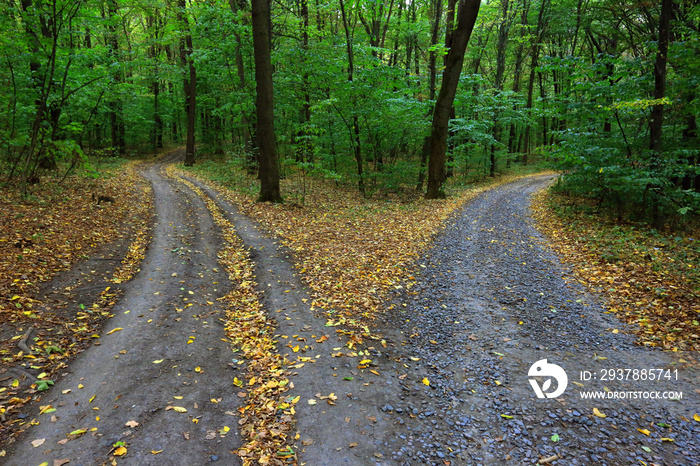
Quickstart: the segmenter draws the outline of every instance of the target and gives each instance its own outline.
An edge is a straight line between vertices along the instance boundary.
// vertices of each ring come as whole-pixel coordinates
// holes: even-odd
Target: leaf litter
[[[40,398],[39,393],[53,385],[52,378],[66,366],[66,362],[99,338],[98,331],[111,315],[109,311],[123,293],[116,285],[130,279],[138,270],[148,244],[150,214],[152,210],[152,192],[137,172],[140,162],[130,162],[116,169],[108,170],[105,177],[93,180],[78,176],[68,177],[63,184],[48,183],[33,187],[30,197],[22,198],[13,186],[0,187],[0,202],[3,206],[3,215],[0,219],[0,314],[0,355],[3,363],[2,376],[11,368],[19,368],[24,384],[11,383],[0,393],[1,443],[39,422],[33,419],[21,419],[16,416],[27,402]],[[125,255],[93,302],[81,303],[76,308],[67,304],[84,279],[67,287],[50,304],[38,296],[44,284],[92,254],[100,247],[119,238],[129,238]],[[96,205],[91,197],[95,192],[116,198],[116,203]],[[30,377],[35,370],[43,373],[41,380],[35,381]]]
[[[640,344],[675,351],[700,351],[700,266],[700,245],[694,240],[654,235],[646,229],[611,221],[599,216],[588,217],[569,208],[562,212],[562,205],[570,204],[572,200],[555,193],[543,191],[533,197],[533,214],[538,227],[548,238],[554,250],[573,266],[575,279],[590,289],[603,294],[608,311],[631,326]],[[612,333],[618,333],[619,329],[612,329]]]

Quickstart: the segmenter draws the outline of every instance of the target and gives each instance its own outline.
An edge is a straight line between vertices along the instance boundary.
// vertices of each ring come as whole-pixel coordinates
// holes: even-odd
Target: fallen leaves
[[[284,395],[289,388],[289,382],[286,376],[285,361],[276,348],[272,321],[267,316],[258,298],[252,264],[247,251],[232,225],[224,216],[221,210],[211,198],[189,181],[179,177],[178,180],[194,191],[206,204],[213,218],[222,231],[225,245],[219,254],[219,261],[225,268],[232,283],[231,291],[222,299],[226,304],[227,323],[226,332],[234,348],[238,349],[248,361],[246,376],[247,383],[235,377],[232,385],[239,387],[248,386],[246,405],[239,408],[239,422],[243,445],[237,452],[245,466],[256,464],[279,464],[296,462],[296,453],[288,443],[292,441],[290,433],[294,423],[295,406],[299,401],[299,397],[293,398]]]
[[[398,289],[409,290],[416,278],[407,273],[418,256],[451,213],[467,200],[486,190],[487,186],[461,192],[445,201],[427,201],[420,199],[367,199],[359,195],[355,189],[347,189],[322,180],[315,180],[313,191],[306,193],[304,208],[290,209],[283,205],[256,202],[254,197],[241,194],[209,181],[207,183],[238,206],[245,213],[282,238],[284,244],[294,252],[295,265],[312,291],[312,308],[319,308],[326,313],[328,327],[341,326],[351,329],[350,339],[353,346],[370,337],[382,340],[370,332],[369,328],[376,316],[385,311],[386,297]],[[199,165],[192,168],[208,174],[206,166]],[[498,183],[504,183],[509,180],[504,176]]]
[[[95,341],[121,291],[107,287],[101,291],[96,290],[87,295],[93,302],[72,302],[75,288],[83,284],[84,279],[58,293],[58,299],[49,305],[36,295],[42,284],[90,255],[99,247],[120,237],[131,238],[135,235],[148,236],[148,216],[151,208],[149,187],[138,174],[135,163],[129,163],[96,180],[81,176],[70,176],[59,186],[53,181],[34,186],[30,198],[21,198],[10,185],[0,186],[0,203],[4,206],[0,224],[0,327],[18,339],[0,339],[0,356],[3,366],[9,368],[30,357],[34,368],[45,374],[32,388],[23,376],[17,386],[10,387],[14,395],[20,390],[48,390],[53,384],[52,378],[68,359],[73,357]],[[0,443],[4,443],[7,435],[13,435],[29,426],[29,420],[16,418],[22,407],[21,403],[4,408]],[[117,197],[117,203],[106,206],[96,206],[90,195],[96,191]],[[17,348],[28,328],[35,332],[26,342],[32,352],[18,352]],[[137,269],[141,259],[135,258],[130,263],[132,272]],[[100,274],[90,278],[96,285]],[[122,263],[117,270],[125,270],[127,264]],[[135,242],[127,243],[130,249],[135,247]],[[111,275],[104,275],[105,282]]]
[[[606,418],[607,416],[607,415],[601,412],[598,408],[594,407],[593,410],[593,414],[597,417],[602,418]]]
[[[694,239],[677,236],[663,236],[642,226],[621,224],[605,218],[601,215],[589,216],[575,211],[576,200],[544,191],[534,196],[532,205],[538,228],[548,236],[555,251],[573,265],[575,278],[588,287],[603,294],[606,298],[608,311],[632,326],[641,344],[673,350],[700,351],[700,324],[698,302],[700,275],[700,249]]]

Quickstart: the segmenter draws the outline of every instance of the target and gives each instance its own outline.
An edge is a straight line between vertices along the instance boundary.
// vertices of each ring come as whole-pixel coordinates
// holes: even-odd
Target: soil
[[[349,349],[341,327],[326,327],[326,319],[309,308],[310,298],[295,269],[292,254],[217,192],[191,179],[220,205],[250,251],[264,307],[278,325],[278,349],[292,362],[290,396],[301,396],[296,408],[298,463],[310,465],[515,464],[700,464],[700,423],[692,419],[700,410],[696,354],[667,353],[637,346],[619,321],[605,312],[598,298],[565,278],[568,273],[533,227],[528,212],[529,195],[551,182],[549,177],[529,177],[486,192],[457,212],[416,265],[417,284],[394,298],[395,307],[373,331],[385,336],[386,346],[375,341],[360,354]],[[164,164],[175,160],[176,155],[145,169],[143,175],[152,183],[156,208],[152,242],[138,276],[123,285],[124,293],[97,342],[73,361],[60,380],[37,402],[26,405],[27,415],[40,421],[10,446],[2,465],[34,465],[68,458],[71,466],[116,462],[123,465],[237,463],[239,390],[231,382],[244,371],[225,335],[218,298],[226,293],[228,282],[217,261],[221,235],[202,201],[186,186],[163,175]],[[569,388],[557,398],[538,399],[528,380],[531,365],[544,358],[566,370]],[[682,400],[582,400],[581,390],[683,391]],[[668,369],[675,379],[602,381],[603,369]],[[127,454],[114,458],[117,442],[124,442]],[[599,380],[582,380],[581,370],[596,374]],[[51,405],[57,411],[39,415],[40,406]],[[80,428],[86,433],[69,435]]]

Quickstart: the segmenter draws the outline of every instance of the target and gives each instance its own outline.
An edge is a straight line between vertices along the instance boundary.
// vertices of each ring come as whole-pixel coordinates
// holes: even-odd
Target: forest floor
[[[151,241],[135,278],[114,281],[112,260],[83,263],[47,284],[45,290],[67,290],[73,313],[84,312],[80,291],[118,286],[121,293],[111,299],[101,336],[67,365],[53,369],[54,386],[44,393],[36,391],[44,362],[36,363],[38,350],[46,354],[46,339],[22,338],[28,324],[16,328],[14,338],[34,347],[34,358],[14,358],[13,373],[2,369],[0,404],[20,407],[3,413],[16,429],[4,431],[1,463],[9,465],[168,464],[240,463],[330,465],[411,464],[700,464],[700,396],[696,351],[669,351],[637,345],[634,331],[608,312],[600,297],[580,285],[533,224],[530,212],[530,196],[552,182],[551,175],[528,177],[471,192],[447,203],[357,203],[354,199],[318,201],[302,207],[259,205],[169,164],[180,155],[177,151],[160,162],[139,167],[152,189],[155,210]],[[568,373],[568,389],[554,399],[537,399],[528,374],[542,358],[559,365]],[[581,399],[588,390],[600,393],[682,392],[681,399]],[[79,270],[91,272],[100,283],[81,281]]]

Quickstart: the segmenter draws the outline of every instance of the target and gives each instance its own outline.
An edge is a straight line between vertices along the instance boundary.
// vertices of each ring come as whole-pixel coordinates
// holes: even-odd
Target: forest
[[[700,65],[700,6],[689,0],[638,1],[584,0],[491,0],[482,2],[469,41],[453,104],[449,108],[449,130],[440,185],[448,178],[463,181],[496,174],[518,164],[547,162],[565,175],[559,186],[624,216],[646,220],[657,226],[682,224],[700,212],[700,177],[697,126]],[[35,182],[58,182],[77,168],[95,172],[90,165],[104,158],[155,154],[162,146],[187,144],[187,164],[206,158],[231,169],[258,170],[256,82],[251,5],[244,0],[161,1],[157,0],[23,0],[3,3],[0,132],[0,159],[3,178],[17,184],[24,191]],[[423,190],[427,181],[431,123],[454,31],[457,0],[296,0],[272,2],[268,20],[274,90],[274,127],[279,173],[301,172],[356,186],[368,198],[378,191]]]
[[[700,109],[700,4],[693,0],[12,0],[0,3],[0,461],[9,466],[83,464],[202,464],[219,461],[232,465],[423,464],[699,464],[700,242],[700,151],[697,124]]]

